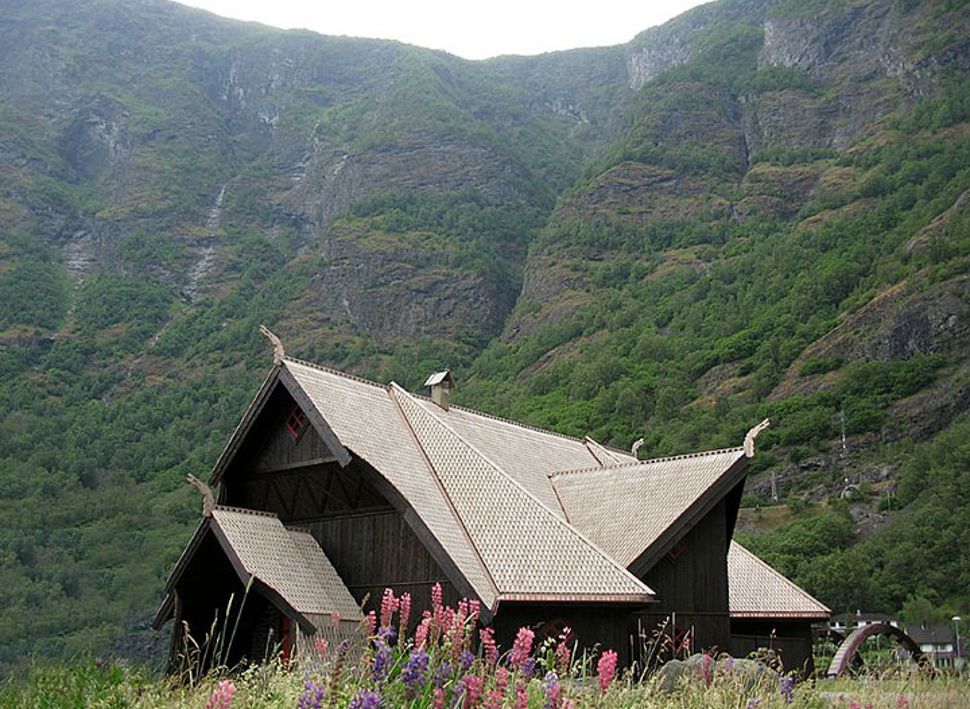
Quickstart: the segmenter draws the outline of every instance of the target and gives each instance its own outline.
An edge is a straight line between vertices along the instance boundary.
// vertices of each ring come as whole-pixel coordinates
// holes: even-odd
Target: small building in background
[[[907,627],[907,633],[920,647],[925,656],[937,667],[953,667],[957,658],[957,647],[954,627],[946,623],[930,624],[923,622],[918,625]]]

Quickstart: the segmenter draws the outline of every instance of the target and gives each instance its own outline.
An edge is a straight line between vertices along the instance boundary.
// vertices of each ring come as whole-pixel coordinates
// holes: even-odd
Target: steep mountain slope
[[[391,42],[324,37],[233,22],[164,2],[5,2],[0,2],[0,550],[0,668],[32,651],[50,657],[98,646],[147,616],[171,561],[197,517],[196,500],[181,480],[210,466],[269,361],[256,325],[264,321],[284,337],[288,352],[415,388],[428,372],[446,365],[459,370],[459,397],[467,404],[621,445],[645,434],[649,455],[733,443],[762,415],[775,418],[749,502],[764,505],[771,470],[785,495],[813,502],[793,529],[833,518],[849,532],[806,557],[775,534],[751,541],[835,608],[858,601],[892,608],[916,590],[938,602],[967,603],[959,533],[941,540],[937,554],[954,558],[951,571],[914,588],[918,560],[881,562],[879,588],[828,581],[823,569],[852,565],[857,532],[868,533],[866,559],[881,559],[880,533],[889,538],[948,503],[966,511],[956,461],[944,452],[966,427],[968,204],[968,10],[965,2],[727,0],[701,7],[620,47],[473,62]],[[873,511],[877,494],[899,483],[897,522]],[[834,502],[846,480],[871,483],[851,507]],[[928,473],[907,460],[934,460]]]

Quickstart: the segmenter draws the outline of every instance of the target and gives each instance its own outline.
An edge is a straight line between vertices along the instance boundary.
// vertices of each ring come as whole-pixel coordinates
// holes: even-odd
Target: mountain
[[[0,1],[0,555],[0,666],[105,647],[126,628],[133,643],[199,510],[183,476],[210,468],[270,361],[260,322],[280,333],[290,354],[417,390],[427,373],[448,366],[458,374],[460,403],[623,446],[644,435],[647,456],[732,444],[760,417],[775,421],[753,470],[741,526],[750,545],[834,608],[898,609],[907,602],[970,611],[968,548],[968,325],[970,234],[970,10],[962,0],[727,0],[702,6],[621,46],[474,62],[394,42],[330,37],[234,22],[159,0]],[[773,505],[771,479],[787,505]]]

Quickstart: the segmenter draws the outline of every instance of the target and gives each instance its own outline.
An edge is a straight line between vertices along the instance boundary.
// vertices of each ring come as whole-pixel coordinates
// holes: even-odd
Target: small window
[[[287,419],[286,424],[287,430],[294,442],[299,441],[308,425],[308,419],[305,413],[301,410],[299,406],[295,406]]]
[[[688,550],[688,546],[685,540],[682,539],[666,554],[668,561],[675,562],[686,554]]]

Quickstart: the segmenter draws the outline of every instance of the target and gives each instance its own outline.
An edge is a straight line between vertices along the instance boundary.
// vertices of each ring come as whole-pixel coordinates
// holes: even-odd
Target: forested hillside
[[[757,419],[773,418],[753,467],[739,530],[755,550],[833,607],[930,613],[970,612],[970,478],[970,274],[970,6],[962,0],[720,0],[615,47],[474,62],[392,42],[335,38],[233,22],[158,0],[72,2],[0,0],[0,668],[8,669],[32,652],[44,658],[103,648],[121,633],[137,638],[159,597],[165,574],[198,518],[198,497],[182,482],[189,471],[204,477],[272,360],[257,324],[278,331],[291,354],[417,390],[427,373],[446,366],[456,371],[460,403],[624,447],[643,435],[645,457],[736,444]]]

